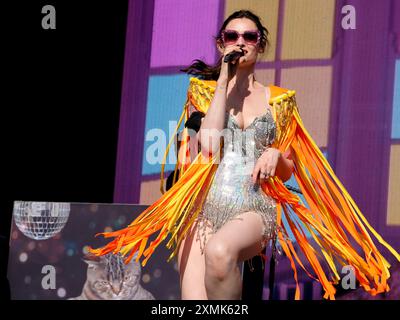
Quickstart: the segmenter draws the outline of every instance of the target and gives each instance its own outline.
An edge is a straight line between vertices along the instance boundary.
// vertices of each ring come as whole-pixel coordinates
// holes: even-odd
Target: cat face
[[[88,264],[87,275],[87,283],[90,289],[91,293],[99,299],[116,300],[121,300],[130,299],[140,287],[140,277],[141,271],[140,264],[136,262],[132,259],[130,263],[126,265],[120,255],[108,254],[104,256],[85,258],[84,261]]]

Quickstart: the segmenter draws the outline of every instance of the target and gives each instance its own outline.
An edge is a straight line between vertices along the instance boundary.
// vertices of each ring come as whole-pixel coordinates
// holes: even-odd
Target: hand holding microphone
[[[236,72],[238,64],[239,63],[237,63],[240,58],[241,57],[245,55],[244,50],[241,48],[230,48],[226,50],[230,50],[229,51],[226,55],[224,51],[223,61],[221,65],[221,69],[220,74],[218,79],[218,83],[222,84],[223,87],[225,87],[230,79],[233,77]]]

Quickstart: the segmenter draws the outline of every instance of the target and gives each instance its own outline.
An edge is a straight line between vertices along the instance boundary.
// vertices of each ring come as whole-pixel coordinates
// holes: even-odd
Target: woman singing
[[[187,128],[183,132],[175,183],[164,195],[124,229],[103,235],[116,238],[101,249],[91,249],[94,254],[100,255],[112,252],[126,254],[128,262],[137,251],[138,257],[145,256],[144,265],[158,245],[169,235],[168,248],[175,247],[171,257],[177,255],[180,275],[182,299],[240,299],[242,290],[239,263],[258,255],[269,242],[278,243],[291,263],[297,283],[296,263],[321,284],[325,291],[324,298],[335,299],[335,285],[340,279],[336,268],[340,265],[349,265],[354,268],[357,279],[362,287],[373,295],[388,290],[389,265],[377,249],[371,237],[370,232],[400,260],[398,253],[385,242],[367,222],[350,196],[340,182],[304,127],[298,112],[294,91],[274,86],[265,86],[257,81],[254,73],[258,55],[268,49],[268,32],[256,15],[249,11],[242,10],[233,13],[223,23],[216,37],[216,44],[221,56],[216,66],[212,67],[199,60],[183,71],[196,76],[190,79],[187,101],[181,119],[187,118],[193,110],[206,114],[197,134],[190,134]],[[307,206],[283,184],[293,174],[307,202]],[[193,155],[193,137],[200,147],[198,154]],[[295,250],[289,232],[294,236],[302,255]],[[305,269],[302,259],[308,260],[312,270]],[[157,238],[148,245],[148,238],[157,232]],[[298,300],[300,296],[298,285],[295,296]],[[282,215],[288,222],[287,226],[282,223]]]

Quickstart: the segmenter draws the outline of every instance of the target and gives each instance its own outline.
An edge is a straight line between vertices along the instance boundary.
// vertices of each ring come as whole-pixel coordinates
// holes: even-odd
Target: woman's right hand
[[[240,52],[241,50],[240,48],[236,47],[225,47],[221,63],[221,69],[218,81],[217,80],[218,83],[227,85],[227,84],[232,78],[235,75],[240,57],[237,59],[231,62],[224,62],[225,56],[234,51]]]

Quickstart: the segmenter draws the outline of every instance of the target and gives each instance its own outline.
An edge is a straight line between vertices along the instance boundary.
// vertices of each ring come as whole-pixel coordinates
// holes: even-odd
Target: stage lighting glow
[[[27,253],[23,252],[19,255],[19,261],[23,263],[24,263],[28,260],[28,256]]]
[[[82,249],[83,254],[85,255],[89,253],[89,246],[84,246]]]
[[[145,283],[147,283],[151,281],[151,276],[148,274],[144,274],[142,277],[142,281]]]
[[[36,246],[35,242],[34,241],[30,241],[27,246],[27,249],[30,251],[34,250]]]
[[[155,270],[154,271],[153,276],[156,278],[160,278],[162,273],[161,269],[157,269]]]
[[[57,296],[61,298],[64,298],[66,295],[66,291],[65,289],[61,287],[61,289],[60,287],[57,291]]]
[[[113,231],[112,227],[108,226],[106,228],[105,226],[104,232],[112,232]]]

